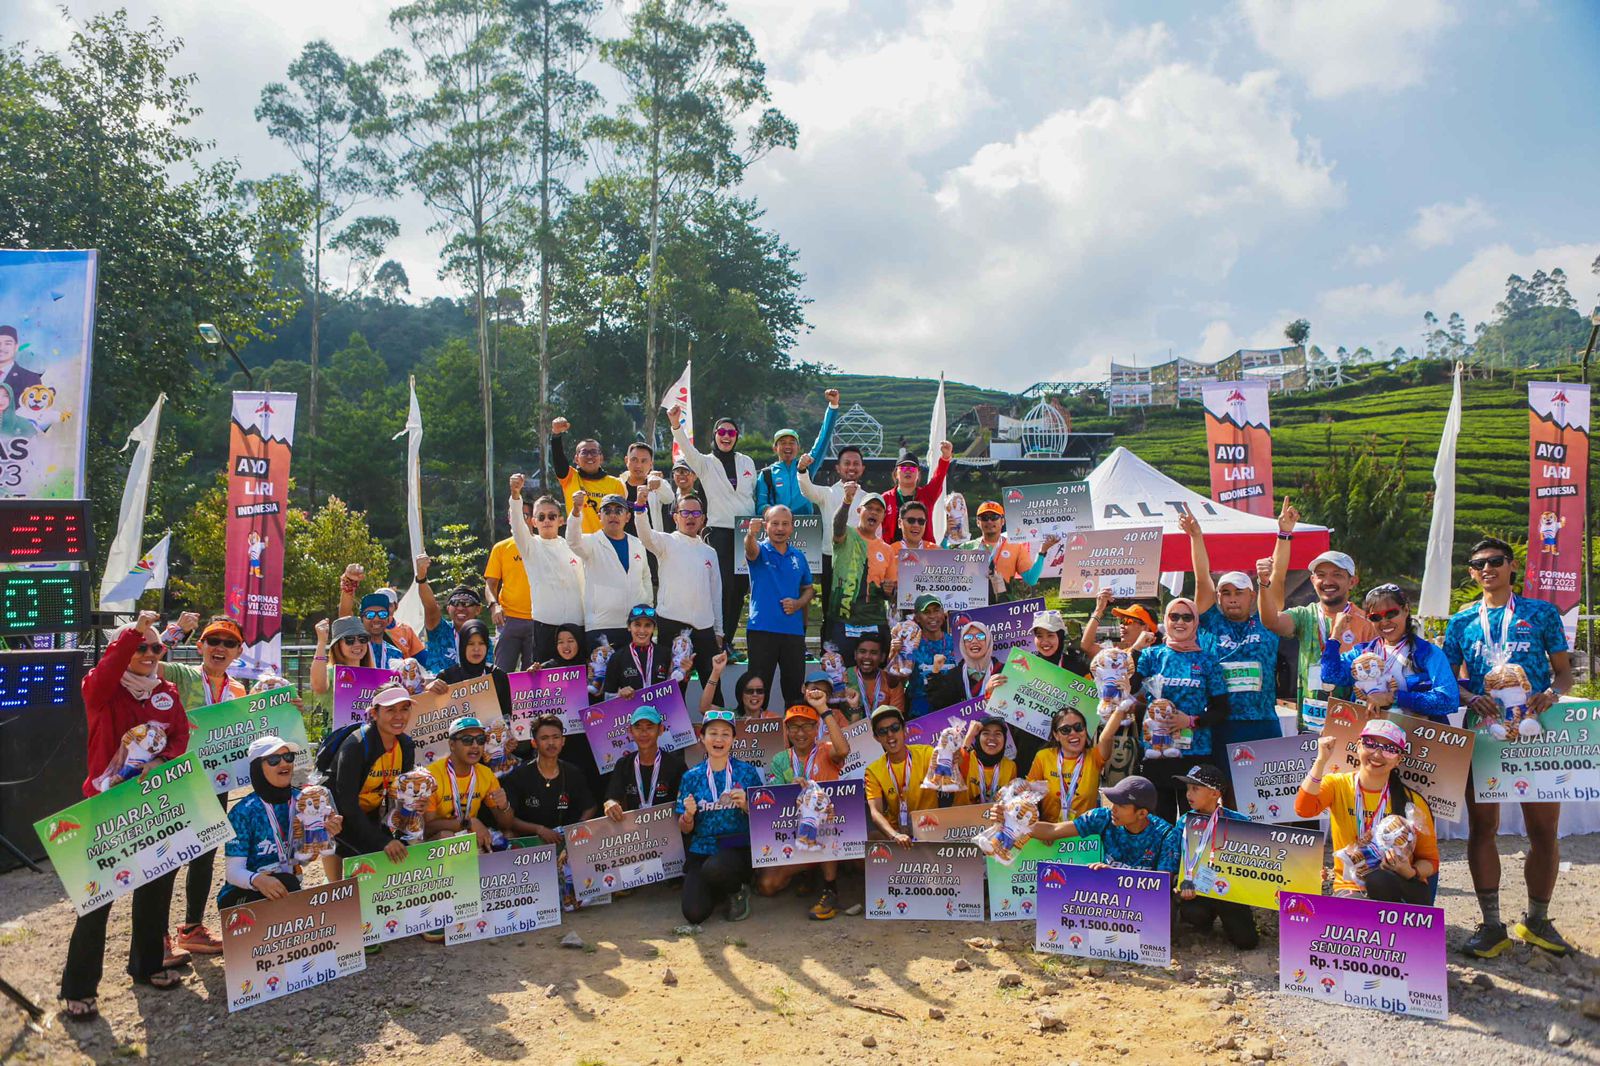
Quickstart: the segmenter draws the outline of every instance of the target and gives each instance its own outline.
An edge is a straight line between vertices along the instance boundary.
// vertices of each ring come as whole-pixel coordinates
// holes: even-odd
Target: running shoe
[[[838,913],[838,902],[836,890],[832,888],[824,888],[816,903],[811,908],[809,914],[811,919],[821,921],[833,919]]]
[[[747,919],[751,914],[750,885],[742,885],[739,889],[728,901],[726,908],[726,919],[731,922],[738,922]]]
[[[1479,925],[1463,946],[1463,950],[1467,955],[1485,959],[1499,957],[1512,943],[1503,923],[1479,923]]]
[[[1570,946],[1559,933],[1548,918],[1534,919],[1526,916],[1514,926],[1512,931],[1517,938],[1556,956],[1565,956],[1571,952]]]

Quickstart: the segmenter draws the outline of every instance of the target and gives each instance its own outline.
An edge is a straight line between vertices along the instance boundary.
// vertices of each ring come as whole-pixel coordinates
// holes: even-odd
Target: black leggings
[[[185,876],[185,925],[197,925],[203,922],[207,904],[211,896],[215,862],[219,849],[213,849],[188,864]],[[227,793],[217,793],[217,800],[225,811],[227,807]]]
[[[127,973],[136,980],[145,981],[164,969],[166,935],[176,869],[132,891],[132,927],[128,954]],[[95,996],[102,977],[108,920],[114,901],[78,918],[72,931],[60,988],[60,998],[80,1000]]]
[[[780,712],[786,708],[803,702],[803,687],[806,670],[806,653],[805,636],[799,635],[749,630],[746,635],[749,660],[748,675],[760,678],[767,692],[765,707]],[[783,703],[775,708],[772,701],[772,684],[775,667],[781,671]]]
[[[1231,944],[1241,950],[1254,949],[1259,943],[1259,934],[1251,908],[1242,904],[1198,896],[1191,900],[1183,901],[1174,896],[1174,901],[1183,922],[1201,930],[1209,930],[1216,919],[1220,918],[1224,933]]]
[[[1187,774],[1197,761],[1210,762],[1210,756],[1183,758],[1153,758],[1146,756],[1142,763],[1142,773],[1156,788],[1158,806],[1154,813],[1176,824],[1181,824],[1182,815],[1189,810],[1186,793],[1186,785],[1175,780],[1178,776]]]
[[[735,894],[740,888],[750,884],[752,868],[748,848],[722,849],[710,857],[691,853],[687,855],[684,868],[681,907],[686,921],[692,924],[701,924],[709,918],[719,903]]]
[[[1404,879],[1391,871],[1378,869],[1364,875],[1365,893],[1368,899],[1381,902],[1395,902],[1421,906],[1431,906],[1433,901],[1432,890],[1426,880]]]
[[[703,538],[714,550],[718,558],[722,587],[724,644],[731,647],[741,619],[749,586],[748,576],[735,574],[735,549],[742,546],[742,534],[730,528],[710,527],[705,530]]]

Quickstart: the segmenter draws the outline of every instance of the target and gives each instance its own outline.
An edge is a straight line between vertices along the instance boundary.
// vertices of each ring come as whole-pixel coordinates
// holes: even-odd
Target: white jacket
[[[685,428],[681,426],[673,431],[673,439],[682,449],[684,458],[698,478],[708,498],[706,502],[708,526],[734,530],[737,517],[753,514],[756,470],[753,460],[742,453],[736,453],[734,459],[737,486],[731,486],[720,460],[697,451]]]
[[[582,626],[585,620],[584,595],[584,567],[565,540],[560,538],[543,539],[529,530],[524,517],[520,498],[511,497],[509,515],[512,535],[526,573],[531,595],[531,617],[539,622],[550,625],[572,624]]]
[[[637,536],[625,536],[630,567],[624,572],[615,550],[603,531],[582,534],[582,512],[576,511],[568,517],[566,542],[584,565],[584,626],[588,630],[625,628],[631,609],[637,604],[653,604],[653,593],[644,548]]]
[[[663,525],[660,494],[650,494],[648,502],[647,521],[637,523],[640,541],[659,559],[657,577],[659,584],[657,606],[658,616],[699,629],[712,628],[719,637],[723,631],[722,606],[722,586],[719,562],[715,550],[698,537],[690,537],[680,532],[663,533],[656,531]]]
[[[833,554],[833,523],[838,510],[843,505],[845,490],[844,483],[838,482],[829,486],[817,486],[809,477],[807,471],[800,471],[798,478],[799,489],[804,497],[816,505],[822,518],[822,548],[824,557]],[[862,489],[858,491],[857,499],[865,498],[866,490]]]

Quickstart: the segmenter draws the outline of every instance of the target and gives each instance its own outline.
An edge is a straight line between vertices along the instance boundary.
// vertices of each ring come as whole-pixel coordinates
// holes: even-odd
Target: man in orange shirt
[[[1029,572],[1033,569],[1035,556],[1029,544],[1011,542],[1004,532],[1005,512],[1001,504],[993,500],[986,500],[979,505],[975,516],[981,536],[960,546],[973,550],[982,549],[990,553],[991,602],[1002,602],[1008,599],[1019,598],[1023,591],[1020,587],[1013,590],[1012,582],[1030,586],[1038,578]],[[1018,595],[1010,595],[1014,590]]]
[[[495,666],[508,672],[535,668],[535,628],[531,613],[531,592],[523,560],[512,536],[496,543],[489,554],[484,573],[488,598],[497,635],[493,658]],[[523,517],[532,531],[534,509],[524,490],[522,504]]]

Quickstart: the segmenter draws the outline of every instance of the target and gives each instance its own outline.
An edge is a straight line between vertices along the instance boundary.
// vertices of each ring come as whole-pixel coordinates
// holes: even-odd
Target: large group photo
[[[1596,680],[1590,366],[1600,334],[1600,243],[1559,242],[1493,199],[1497,174],[1419,212],[1411,232],[1268,275],[1247,263],[1196,290],[1181,250],[1162,268],[1170,305],[1119,318],[1110,265],[1062,267],[1058,290],[1096,289],[1104,315],[1066,295],[1033,308],[1011,267],[963,261],[971,283],[941,290],[934,264],[862,242],[800,209],[852,151],[887,160],[908,149],[858,140],[935,120],[877,113],[882,83],[833,65],[864,54],[854,5],[792,13],[734,0],[432,0],[312,13],[237,70],[178,35],[192,16],[146,1],[0,14],[0,757],[0,1060],[19,1061],[730,1063],[943,1061],[1285,1063],[1595,1061],[1600,1045],[1600,678]],[[1471,5],[1443,3],[1401,26],[1387,12],[1246,1],[1149,25],[1107,8],[1041,13],[934,4],[882,40],[975,35],[1019,66],[971,74],[1002,97],[1044,56],[1077,56],[1095,93],[1005,148],[991,144],[943,177],[925,218],[904,188],[884,238],[951,230],[923,250],[955,261],[979,230],[1028,261],[1004,215],[1034,201],[1035,165],[1111,178],[1121,137],[1188,92],[1259,112],[1225,135],[1238,152],[1258,121],[1284,124],[1306,198],[1331,174],[1306,152],[1350,158],[1347,246],[1370,202],[1345,108],[1434,91],[1424,54],[1437,34],[1520,58]],[[1164,239],[1273,244],[1230,171]],[[1421,303],[1364,282],[1329,295],[1327,278],[1414,270],[1491,227],[1505,236]],[[1135,255],[1111,233],[1035,208],[1075,255]],[[1355,65],[1296,81],[1286,42],[1321,38]],[[1257,67],[1177,57],[1207,34],[1261,52]],[[1414,79],[1378,87],[1357,71],[1404,38]],[[1552,219],[1594,212],[1560,192]]]

